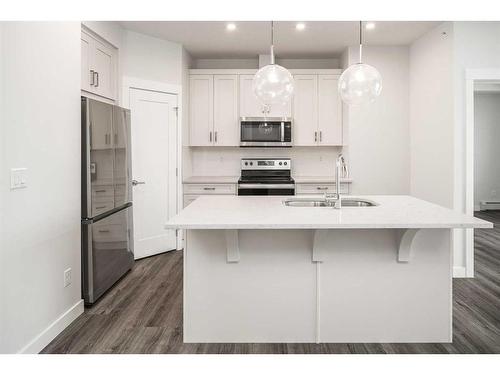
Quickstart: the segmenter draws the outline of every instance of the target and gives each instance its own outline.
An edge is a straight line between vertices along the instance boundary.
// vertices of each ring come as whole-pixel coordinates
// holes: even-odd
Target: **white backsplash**
[[[250,157],[289,157],[292,161],[292,176],[333,176],[334,170],[335,160],[342,147],[300,147],[275,149],[251,148],[215,147],[191,147],[192,165],[192,176],[236,176],[240,175],[240,162],[241,158]]]

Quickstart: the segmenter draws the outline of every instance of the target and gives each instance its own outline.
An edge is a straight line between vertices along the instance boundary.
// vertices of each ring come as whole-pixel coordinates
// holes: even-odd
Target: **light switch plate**
[[[27,186],[27,168],[12,168],[11,171],[11,190],[18,189],[26,188]]]

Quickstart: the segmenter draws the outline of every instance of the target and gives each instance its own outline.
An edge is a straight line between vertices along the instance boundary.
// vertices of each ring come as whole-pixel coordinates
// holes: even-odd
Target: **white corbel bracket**
[[[413,241],[415,237],[419,230],[420,229],[409,228],[407,229],[403,229],[399,231],[398,248],[398,262],[405,263],[409,262],[411,253],[411,249]]]
[[[238,234],[238,230],[225,230],[225,239],[226,245],[227,263],[238,263],[240,259],[239,245]]]

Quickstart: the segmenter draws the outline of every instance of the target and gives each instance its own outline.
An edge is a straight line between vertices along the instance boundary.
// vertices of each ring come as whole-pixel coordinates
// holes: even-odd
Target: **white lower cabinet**
[[[183,206],[186,207],[199,197],[203,195],[236,195],[237,191],[236,184],[221,184],[217,183],[211,184],[196,184],[184,183],[184,187]]]
[[[335,184],[325,184],[297,183],[296,186],[296,195],[310,195],[315,194],[334,193],[336,192],[336,188]],[[340,194],[349,194],[349,183],[340,183]]]

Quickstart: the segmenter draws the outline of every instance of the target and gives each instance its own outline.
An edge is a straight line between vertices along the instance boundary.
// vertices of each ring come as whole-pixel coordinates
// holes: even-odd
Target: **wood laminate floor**
[[[479,217],[495,223],[495,229],[481,229],[475,231],[475,279],[454,279],[453,284],[454,303],[453,308],[453,343],[445,344],[240,344],[184,344],[182,340],[182,252],[176,251],[137,261],[132,271],[128,274],[94,306],[89,308],[47,346],[41,353],[169,353],[274,354],[321,353],[325,354],[376,353],[500,353],[500,211],[478,212]]]

